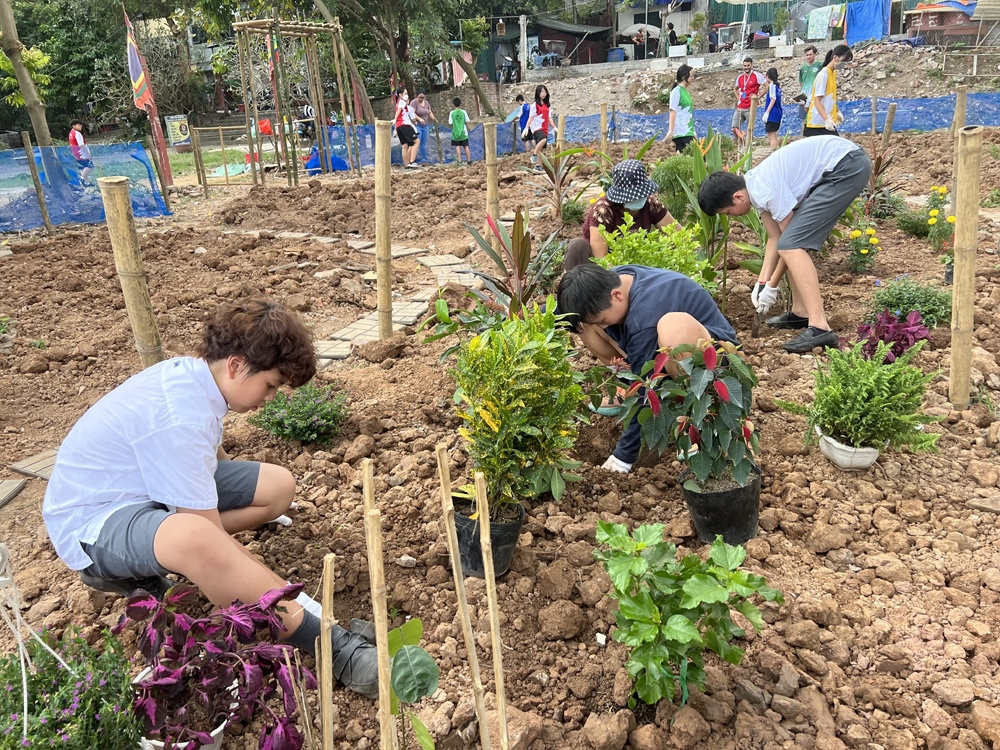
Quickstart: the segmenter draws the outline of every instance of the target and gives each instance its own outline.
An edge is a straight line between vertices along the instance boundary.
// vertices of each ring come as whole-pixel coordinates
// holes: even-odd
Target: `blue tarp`
[[[891,0],[861,0],[857,2],[849,3],[847,7],[846,24],[846,42],[852,46],[864,41],[884,39],[889,33],[889,17],[891,5]]]
[[[40,148],[34,148],[34,158],[40,174],[47,209],[54,225],[66,223],[100,223],[104,221],[104,208],[96,182],[97,177],[114,176],[128,176],[134,216],[149,217],[169,215],[149,158],[140,143],[90,146],[91,158],[95,166],[88,178],[88,185],[81,185],[81,170],[68,146],[52,148],[68,186],[68,192],[61,194],[53,189],[45,169]],[[0,151],[0,233],[35,229],[44,225],[24,150]]]

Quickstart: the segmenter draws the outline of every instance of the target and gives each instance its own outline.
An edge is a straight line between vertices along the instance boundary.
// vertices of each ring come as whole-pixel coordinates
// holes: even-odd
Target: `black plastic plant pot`
[[[954,269],[953,265],[946,265],[944,272],[944,285],[952,285],[954,277]]]
[[[455,512],[455,522],[462,568],[465,575],[480,578],[485,578],[481,544],[480,523],[478,519],[473,520],[459,512]],[[490,523],[490,538],[493,556],[494,575],[498,577],[506,573],[510,566],[525,517],[524,505],[517,504],[517,520],[505,523]],[[465,507],[472,513],[472,507]]]
[[[682,472],[678,479],[695,531],[702,542],[711,544],[720,533],[726,543],[732,545],[742,544],[757,535],[758,527],[761,480],[760,470],[755,468],[751,480],[744,486],[722,491],[701,493],[692,491],[685,487],[684,483],[695,476],[689,469]]]

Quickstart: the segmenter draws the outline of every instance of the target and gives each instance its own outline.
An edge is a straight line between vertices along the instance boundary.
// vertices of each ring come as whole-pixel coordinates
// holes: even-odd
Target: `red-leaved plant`
[[[245,604],[238,602],[198,618],[190,613],[200,607],[195,586],[175,585],[169,589],[161,602],[145,591],[137,591],[129,601],[125,617],[115,630],[116,634],[130,623],[139,623],[138,646],[152,673],[135,685],[136,697],[133,708],[145,723],[145,737],[163,742],[167,749],[188,744],[191,749],[213,742],[209,733],[225,721],[250,722],[258,710],[266,716],[259,740],[259,750],[300,750],[304,741],[291,716],[297,708],[293,683],[301,678],[310,690],[317,686],[310,671],[296,668],[290,644],[277,643],[282,623],[275,610],[280,601],[294,599],[302,584],[292,584],[267,592],[257,603]],[[284,715],[279,715],[267,704],[280,690]]]
[[[883,342],[891,347],[884,360],[885,365],[893,362],[920,341],[930,339],[929,329],[923,325],[920,312],[914,309],[902,320],[895,314],[886,309],[877,315],[876,320],[870,324],[866,323],[859,326],[857,332],[859,342],[865,342],[861,352],[867,360],[875,356],[879,343]]]

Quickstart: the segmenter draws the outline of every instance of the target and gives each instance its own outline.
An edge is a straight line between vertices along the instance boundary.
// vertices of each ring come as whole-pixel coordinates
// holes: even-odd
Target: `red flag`
[[[144,111],[148,105],[155,105],[149,81],[148,71],[144,59],[140,53],[135,38],[134,30],[126,13],[125,18],[127,29],[127,55],[129,71],[133,92],[135,106]]]

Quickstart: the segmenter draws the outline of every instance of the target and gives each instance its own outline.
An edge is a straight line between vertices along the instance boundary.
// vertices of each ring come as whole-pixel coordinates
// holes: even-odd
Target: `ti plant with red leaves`
[[[281,601],[294,599],[302,584],[291,584],[267,593],[255,604],[238,602],[200,618],[194,615],[201,607],[195,586],[175,585],[168,590],[162,602],[141,590],[129,600],[125,616],[116,633],[132,622],[139,627],[138,646],[152,673],[137,683],[133,709],[145,723],[145,737],[163,742],[166,747],[198,747],[211,742],[210,732],[227,720],[249,724],[259,710],[265,717],[259,741],[259,750],[300,750],[304,740],[291,717],[297,708],[293,683],[301,679],[309,690],[316,687],[315,679],[307,670],[296,668],[291,645],[277,642],[282,624],[275,610]],[[277,713],[267,704],[280,692],[283,712]]]
[[[641,438],[644,446],[661,454],[669,448],[677,450],[680,458],[687,462],[694,477],[686,485],[691,491],[702,492],[710,481],[731,478],[740,486],[745,486],[756,466],[755,456],[758,449],[758,436],[748,418],[752,400],[752,389],[757,383],[756,377],[741,356],[737,347],[730,342],[704,341],[696,345],[683,345],[657,355],[655,359],[645,364],[639,375],[619,370],[618,377],[627,384],[626,396],[621,412],[623,422],[637,417],[641,427]],[[668,375],[668,369],[677,369],[673,378]]]

